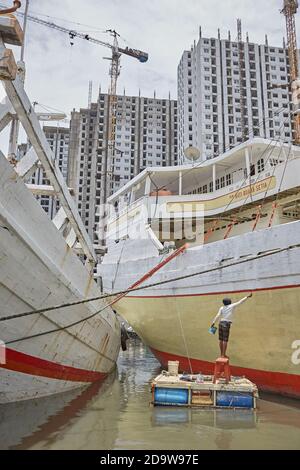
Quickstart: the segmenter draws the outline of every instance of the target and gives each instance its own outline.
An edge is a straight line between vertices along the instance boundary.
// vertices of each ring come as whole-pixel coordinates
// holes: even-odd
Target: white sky
[[[251,42],[263,43],[267,32],[270,45],[281,46],[285,30],[284,16],[280,14],[283,1],[278,0],[87,0],[30,0],[29,13],[34,16],[47,15],[42,18],[75,30],[87,32],[91,36],[109,42],[112,37],[101,32],[107,29],[115,29],[121,34],[120,45],[143,50],[149,53],[149,60],[145,65],[132,58],[123,56],[121,74],[118,85],[118,92],[123,93],[124,87],[127,94],[137,95],[140,88],[143,96],[152,96],[155,89],[156,96],[162,98],[167,97],[170,90],[172,99],[177,97],[177,67],[183,51],[189,49],[194,40],[198,38],[199,26],[202,25],[202,36],[216,37],[218,27],[224,39],[230,29],[232,33],[232,40],[236,39],[236,18],[241,17],[243,24],[243,35],[248,31]],[[75,38],[75,44],[71,47],[68,35],[59,32],[34,23],[28,22],[25,59],[27,68],[26,89],[31,100],[69,113],[74,108],[86,107],[88,98],[88,82],[92,79],[94,86],[93,98],[95,101],[100,83],[103,91],[107,91],[109,83],[108,69],[110,64],[102,57],[111,55],[109,49]],[[12,4],[11,0],[5,0],[0,3]],[[85,26],[69,23],[71,21],[89,26]],[[24,10],[25,0],[23,0],[21,12]],[[19,50],[15,50],[18,59]],[[3,136],[0,140],[0,146],[3,141]]]

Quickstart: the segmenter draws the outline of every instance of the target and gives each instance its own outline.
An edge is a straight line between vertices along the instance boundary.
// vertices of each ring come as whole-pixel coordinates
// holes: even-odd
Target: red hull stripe
[[[6,348],[6,364],[0,366],[2,368],[35,376],[38,376],[61,380],[81,382],[86,382],[90,383],[102,380],[108,375],[105,373],[81,369],[76,368],[53,362],[10,349]]]
[[[277,372],[258,370],[239,367],[231,366],[231,371],[234,376],[244,376],[256,384],[258,388],[264,391],[275,393],[297,398],[300,399],[300,375],[289,374]],[[150,348],[163,367],[167,368],[168,361],[179,361],[181,371],[189,372],[190,368],[188,359],[185,357],[158,351],[152,348]],[[196,359],[189,359],[194,373],[200,372],[206,374],[212,374],[214,369],[214,364],[209,362],[203,361]]]
[[[151,298],[175,298],[192,297],[211,296],[216,295],[237,294],[255,292],[268,291],[284,289],[300,288],[300,287],[299,283],[298,285],[291,285],[271,287],[261,288],[256,289],[240,290],[220,292],[211,292],[191,294],[181,294],[175,295],[177,294],[150,296],[131,296],[127,295],[126,298],[138,299]]]

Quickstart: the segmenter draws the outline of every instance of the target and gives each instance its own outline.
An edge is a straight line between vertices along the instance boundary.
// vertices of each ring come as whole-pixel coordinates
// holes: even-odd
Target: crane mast
[[[118,44],[118,33],[115,31],[108,31],[113,35],[114,39],[112,52],[110,72],[110,76],[109,103],[109,112],[108,135],[108,150],[106,166],[107,166],[105,188],[105,202],[110,195],[111,189],[111,178],[114,161],[115,153],[115,141],[116,119],[117,97],[117,81],[120,74],[120,59],[121,55],[119,51]]]
[[[298,0],[284,0],[284,5],[282,11],[286,19],[287,38],[291,80],[291,86],[293,109],[294,118],[293,119],[293,139],[295,144],[300,145],[300,89],[299,70],[298,55],[296,31],[295,15],[296,15],[298,8]]]
[[[116,119],[117,97],[117,81],[120,74],[120,60],[121,54],[118,47],[118,32],[109,30],[114,38],[112,50],[112,56],[108,59],[111,61],[110,72],[110,84],[108,100],[108,108],[109,112],[108,129],[107,135],[108,137],[106,159],[101,174],[100,205],[99,239],[101,244],[105,244],[105,222],[107,214],[106,202],[111,193],[111,187],[115,155],[115,141]]]
[[[148,53],[128,47],[120,48],[118,42],[118,33],[113,30],[107,30],[113,37],[113,44],[108,43],[92,37],[87,34],[75,31],[31,15],[26,10],[25,14],[21,12],[16,12],[15,14],[35,23],[48,27],[60,32],[68,34],[72,45],[75,38],[82,39],[94,44],[110,48],[112,54],[109,60],[111,61],[110,72],[110,82],[108,106],[108,116],[107,149],[106,157],[102,168],[101,175],[100,204],[100,212],[99,239],[104,243],[105,234],[106,202],[111,193],[111,185],[115,154],[115,140],[116,118],[117,96],[117,81],[120,74],[120,59],[122,54],[136,59],[143,64],[148,61]],[[16,4],[14,11],[21,6],[19,1],[15,0],[14,4]],[[5,4],[0,6],[5,7]]]

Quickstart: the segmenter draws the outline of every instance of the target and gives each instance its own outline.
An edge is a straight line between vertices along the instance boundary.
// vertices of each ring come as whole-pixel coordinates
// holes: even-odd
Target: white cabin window
[[[258,160],[257,164],[258,172],[259,173],[263,172],[265,169],[265,163],[263,158],[259,160]]]
[[[231,174],[227,174],[226,177],[226,186],[228,186],[232,184],[232,179]]]

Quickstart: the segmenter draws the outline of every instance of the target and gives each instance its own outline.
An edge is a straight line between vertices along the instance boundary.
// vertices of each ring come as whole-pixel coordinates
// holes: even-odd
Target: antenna
[[[200,159],[201,153],[199,149],[195,147],[191,146],[192,147],[189,147],[184,150],[184,154],[188,161],[194,162]]]

